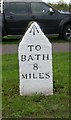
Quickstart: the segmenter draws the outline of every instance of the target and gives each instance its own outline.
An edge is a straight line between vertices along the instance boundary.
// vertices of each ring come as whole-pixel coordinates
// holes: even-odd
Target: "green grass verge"
[[[17,54],[7,55],[3,55],[3,61],[2,65],[3,73],[2,72],[3,78],[3,95],[2,104],[3,102],[2,110],[3,108],[2,114],[4,118],[11,118],[26,117],[41,118],[39,117],[46,118],[68,118],[69,116],[69,54],[67,53],[53,53],[53,65],[54,83],[54,95],[52,96],[37,95],[31,96],[20,96],[19,93],[19,82],[18,65],[18,59]]]
[[[22,37],[11,36],[7,36],[9,37],[5,36],[2,40],[2,44],[18,44],[21,38]]]
[[[10,36],[8,37],[4,37],[2,41],[2,44],[18,44],[22,38],[23,37]],[[61,37],[55,36],[49,36],[51,37],[46,36],[48,37],[50,42],[52,43],[53,42],[55,43],[59,43],[70,42],[63,39],[59,38]]]
[[[2,56],[0,56],[0,119],[2,116]]]

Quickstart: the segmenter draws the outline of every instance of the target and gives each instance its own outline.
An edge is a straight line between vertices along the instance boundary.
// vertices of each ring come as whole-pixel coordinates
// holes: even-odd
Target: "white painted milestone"
[[[20,95],[27,95],[40,94],[49,95],[53,95],[53,81],[52,64],[52,46],[48,39],[44,34],[37,23],[35,22],[33,22],[28,29],[22,39],[19,45],[18,51],[19,61],[19,67],[20,83]]]

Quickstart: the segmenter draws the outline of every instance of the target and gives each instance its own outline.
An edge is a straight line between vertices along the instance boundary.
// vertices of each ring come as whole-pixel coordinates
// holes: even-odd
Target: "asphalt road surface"
[[[1,45],[0,43],[0,55],[3,54],[13,54],[18,52],[18,45],[16,44],[7,44]],[[70,44],[68,43],[52,43],[52,46],[53,52],[69,52],[71,50],[69,48]]]

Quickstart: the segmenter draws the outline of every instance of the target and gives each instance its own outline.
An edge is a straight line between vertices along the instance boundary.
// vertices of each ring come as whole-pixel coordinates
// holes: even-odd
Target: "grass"
[[[18,44],[20,39],[21,39],[21,37],[11,36],[5,36],[2,40],[2,44]]]
[[[53,53],[53,65],[54,83],[54,95],[52,96],[37,95],[31,96],[20,96],[19,93],[19,80],[18,67],[18,63],[17,54],[5,55],[3,55],[3,61],[2,65],[3,69],[3,74],[2,72],[3,78],[2,77],[3,82],[3,90],[2,88],[3,94],[2,104],[3,102],[2,110],[3,108],[2,114],[4,118],[21,118],[25,117],[40,118],[68,118],[69,116],[69,54],[67,53]]]
[[[0,56],[0,119],[2,116],[2,56]]]
[[[10,36],[8,37],[4,37],[2,41],[2,44],[18,44],[20,41],[22,37],[23,36],[19,37],[14,36]],[[50,42],[59,43],[70,42],[68,41],[67,41],[57,36],[48,36],[50,37],[46,36],[49,38]]]

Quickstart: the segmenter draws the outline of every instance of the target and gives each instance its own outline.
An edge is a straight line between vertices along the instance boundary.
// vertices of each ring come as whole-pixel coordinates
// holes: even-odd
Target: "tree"
[[[49,5],[51,5],[55,8],[59,10],[62,10],[69,11],[70,7],[71,9],[71,3],[70,6],[67,4],[62,0],[60,0],[60,1],[54,4],[49,3],[51,4]]]
[[[69,10],[71,13],[71,2],[70,0],[69,6]]]

